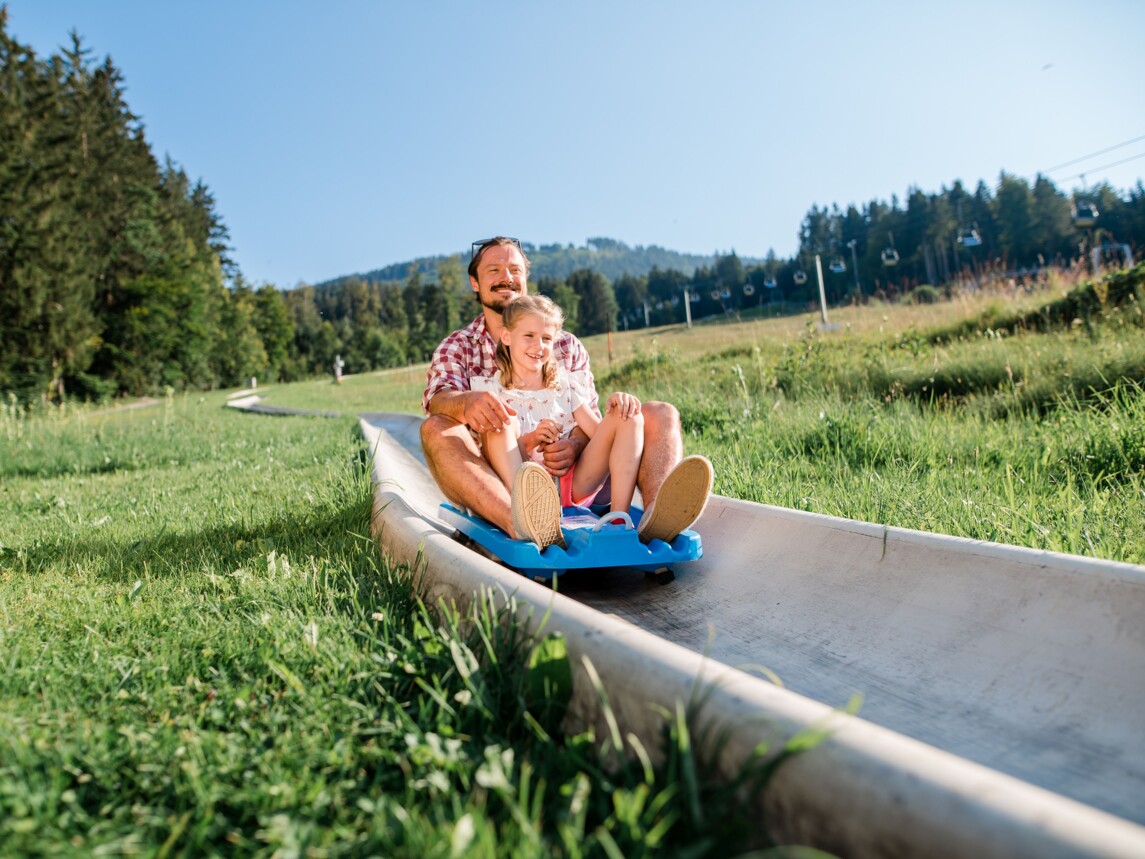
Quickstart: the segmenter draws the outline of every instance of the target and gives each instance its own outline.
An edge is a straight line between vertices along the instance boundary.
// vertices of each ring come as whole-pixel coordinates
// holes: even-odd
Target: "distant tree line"
[[[1124,248],[1137,260],[1145,243],[1145,188],[1140,181],[1126,196],[1106,184],[1067,196],[1042,175],[1032,185],[1025,179],[1003,173],[993,191],[981,180],[972,195],[958,181],[934,194],[911,188],[904,207],[897,198],[839,209],[813,206],[800,226],[798,253],[784,260],[771,251],[763,261],[743,261],[733,252],[715,255],[710,264],[696,265],[690,273],[654,266],[645,274],[624,273],[610,282],[594,267],[577,270],[564,279],[548,276],[537,279],[538,288],[566,307],[572,329],[583,335],[682,322],[690,315],[696,319],[770,305],[800,309],[819,302],[819,270],[828,304],[899,299],[922,287],[947,285],[960,281],[977,286],[999,279],[1022,281],[1052,267],[1088,270],[1096,254],[1102,265],[1122,264]],[[543,258],[545,248],[526,248]],[[612,242],[611,252],[624,245]]]
[[[281,293],[293,337],[286,360],[276,369],[279,378],[294,380],[330,372],[335,358],[342,358],[347,374],[400,366],[426,360],[445,335],[476,315],[474,300],[458,256],[442,260],[431,277],[414,268],[405,282],[367,280],[356,276],[339,280],[335,285],[303,286]]]
[[[813,207],[800,226],[800,250],[792,261],[769,259],[764,267],[768,277],[777,279],[779,287],[797,297],[806,297],[807,290],[796,289],[796,272],[810,272],[815,254],[821,254],[823,267],[846,265],[847,273],[832,271],[824,278],[828,301],[852,300],[876,293],[894,294],[918,284],[940,285],[961,279],[981,280],[1018,275],[1049,266],[1064,267],[1088,263],[1095,247],[1103,258],[1116,256],[1115,250],[1126,244],[1136,254],[1145,242],[1145,189],[1140,182],[1124,197],[1106,184],[1071,196],[1059,191],[1049,179],[1039,174],[1032,185],[1025,179],[1002,172],[994,190],[981,180],[972,194],[959,182],[930,195],[916,188],[909,189],[906,203],[873,201],[861,207],[850,205],[844,210]]]
[[[1026,279],[1047,268],[1087,266],[1096,247],[1107,262],[1115,261],[1123,244],[1135,255],[1145,242],[1145,190],[1140,183],[1124,197],[1106,185],[1069,197],[1040,175],[1031,186],[1027,180],[1003,173],[995,191],[980,181],[973,195],[959,181],[935,194],[911,188],[905,203],[873,201],[862,207],[811,208],[800,227],[800,250],[788,260],[769,252],[764,260],[743,261],[733,252],[687,258],[688,267],[662,267],[649,260],[648,249],[631,249],[614,239],[590,239],[584,248],[522,243],[531,260],[533,286],[559,303],[566,313],[566,327],[581,336],[678,322],[737,312],[768,305],[800,310],[819,301],[818,270],[822,271],[825,296],[830,304],[880,299],[895,300],[915,291],[961,280],[978,284],[1000,278]],[[442,334],[471,319],[477,313],[459,256],[408,262],[406,282],[395,280],[399,266],[287,292],[296,331],[297,372],[322,372],[338,348],[354,371],[425,361]],[[438,300],[446,302],[438,313],[429,311]],[[620,273],[610,279],[604,269]]]
[[[171,161],[158,163],[124,97],[123,77],[109,59],[94,63],[76,35],[61,53],[42,60],[7,34],[7,9],[0,6],[0,396],[14,395],[22,402],[207,389],[245,384],[250,379],[291,381],[330,373],[337,357],[350,374],[426,361],[443,335],[472,319],[478,312],[461,255],[443,256],[285,291],[249,284],[229,257],[229,238],[210,191]],[[563,306],[569,329],[583,336],[621,329],[673,323],[770,304],[800,309],[819,298],[814,256],[820,255],[828,301],[859,301],[968,277],[976,280],[1047,265],[1071,265],[1097,247],[1127,244],[1135,251],[1145,242],[1145,190],[1140,183],[1124,197],[1105,185],[1071,199],[1042,176],[1033,183],[1003,173],[995,190],[980,182],[972,194],[959,183],[932,195],[913,188],[905,200],[828,209],[813,206],[799,229],[800,249],[792,259],[742,260],[733,252],[701,257],[594,237],[583,247],[524,244],[533,264],[533,285]]]

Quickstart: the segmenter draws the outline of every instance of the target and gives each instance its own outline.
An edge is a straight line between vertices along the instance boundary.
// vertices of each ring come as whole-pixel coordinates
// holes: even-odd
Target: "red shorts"
[[[595,489],[589,494],[579,499],[573,499],[573,478],[576,466],[575,463],[566,474],[559,479],[561,500],[562,507],[578,506],[583,507],[587,507],[591,505],[596,496],[603,487],[603,483]]]

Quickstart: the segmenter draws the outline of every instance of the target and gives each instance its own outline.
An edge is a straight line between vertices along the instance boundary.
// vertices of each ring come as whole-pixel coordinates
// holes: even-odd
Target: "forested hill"
[[[549,278],[565,280],[575,271],[587,270],[596,272],[613,281],[625,275],[645,276],[655,268],[668,271],[679,271],[690,277],[699,269],[713,266],[719,254],[705,255],[689,254],[665,249],[655,245],[630,247],[623,242],[607,238],[596,237],[588,239],[583,247],[557,244],[536,245],[523,241],[522,245],[530,260],[532,279]],[[393,264],[367,272],[341,276],[319,283],[318,287],[338,287],[353,279],[376,283],[403,283],[414,272],[431,279],[435,278],[440,264],[448,262],[452,256],[459,256],[466,265],[470,249],[466,248],[453,255],[446,254]],[[745,264],[762,262],[740,257]]]

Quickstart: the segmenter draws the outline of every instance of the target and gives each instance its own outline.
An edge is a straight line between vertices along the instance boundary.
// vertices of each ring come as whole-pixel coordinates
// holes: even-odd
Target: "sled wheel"
[[[670,583],[675,580],[675,575],[673,570],[668,567],[663,567],[656,570],[647,572],[645,575],[655,580],[659,585],[665,585]]]

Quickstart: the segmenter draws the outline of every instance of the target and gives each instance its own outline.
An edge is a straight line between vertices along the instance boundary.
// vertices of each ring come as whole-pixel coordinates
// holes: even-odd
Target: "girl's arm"
[[[583,403],[572,412],[577,425],[590,440],[593,437],[601,419],[587,403]]]

